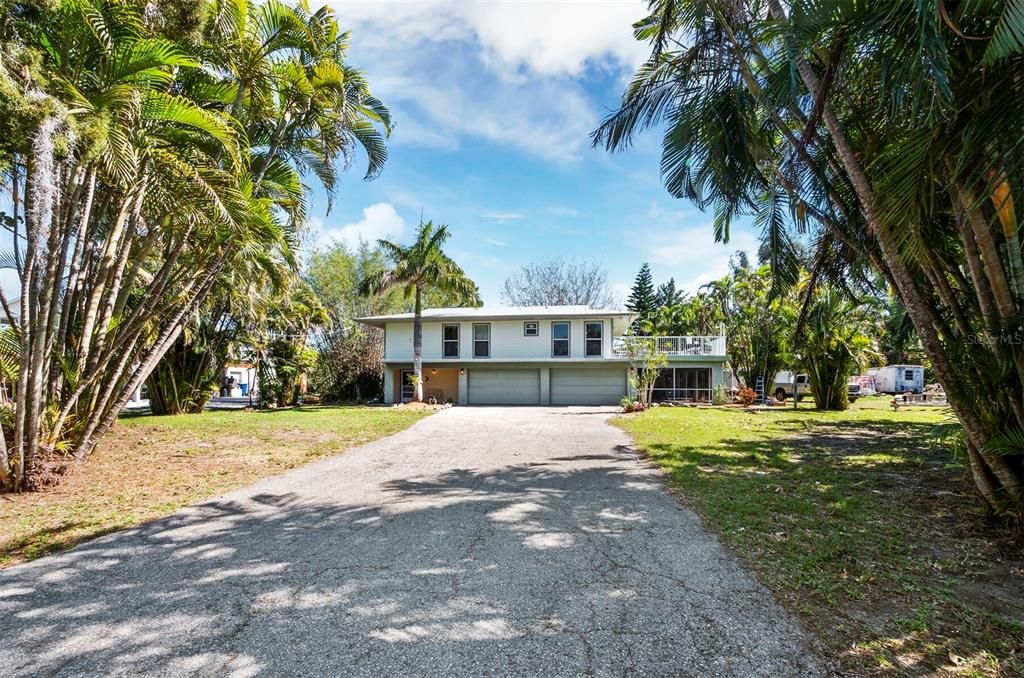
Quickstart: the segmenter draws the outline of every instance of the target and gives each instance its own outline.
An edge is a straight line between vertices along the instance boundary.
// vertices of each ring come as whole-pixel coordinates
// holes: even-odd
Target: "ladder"
[[[761,403],[765,403],[765,379],[763,375],[759,375],[756,380],[755,385],[755,402]]]

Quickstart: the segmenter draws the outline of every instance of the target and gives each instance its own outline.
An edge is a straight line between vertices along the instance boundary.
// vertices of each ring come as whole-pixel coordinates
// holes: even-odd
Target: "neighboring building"
[[[256,388],[257,378],[255,366],[249,361],[236,361],[227,363],[221,373],[218,395],[223,395],[227,397],[244,397],[249,395],[251,390],[254,394],[259,390]]]
[[[430,309],[422,311],[423,398],[462,404],[576,405],[615,404],[627,393],[630,366],[624,344],[631,319],[630,313],[594,310],[584,306]],[[722,382],[726,357],[725,336],[659,337],[657,349],[667,355],[670,363],[660,376],[654,392],[655,400],[710,401],[713,387]],[[385,329],[384,396],[386,404],[412,400],[413,313],[359,318],[365,324]]]

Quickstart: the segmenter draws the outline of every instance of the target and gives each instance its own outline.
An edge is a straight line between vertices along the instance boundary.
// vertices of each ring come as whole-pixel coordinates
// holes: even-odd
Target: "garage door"
[[[468,404],[492,404],[537,405],[540,400],[540,381],[539,370],[470,369],[468,376]]]
[[[626,369],[621,368],[555,368],[550,371],[550,386],[551,404],[556,405],[606,405],[617,404],[626,392]]]

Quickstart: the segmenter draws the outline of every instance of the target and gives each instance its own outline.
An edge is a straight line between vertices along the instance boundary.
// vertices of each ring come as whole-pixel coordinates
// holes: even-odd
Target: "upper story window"
[[[490,324],[473,324],[473,358],[490,358],[490,334],[491,328]]]
[[[442,327],[442,354],[444,358],[459,358],[459,351],[460,327],[458,324],[444,324]]]
[[[534,337],[539,336],[539,323],[535,321],[525,321],[524,324],[524,336],[530,337]]]
[[[552,357],[570,357],[570,323],[566,322],[552,322]]]
[[[603,322],[595,321],[597,322],[585,322],[585,357],[602,357],[602,352]]]

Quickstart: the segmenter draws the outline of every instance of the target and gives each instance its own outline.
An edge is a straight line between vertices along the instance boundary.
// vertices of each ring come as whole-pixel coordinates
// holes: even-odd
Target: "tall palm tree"
[[[221,99],[205,102],[213,108],[226,110],[244,128],[249,144],[252,194],[273,203],[273,212],[288,218],[281,226],[281,238],[257,247],[238,248],[218,278],[201,313],[177,341],[174,349],[154,371],[151,385],[183,386],[185,390],[171,389],[163,401],[173,409],[201,412],[210,388],[227,357],[227,347],[241,328],[250,326],[247,297],[254,291],[279,292],[266,289],[265,280],[283,280],[298,265],[292,252],[299,228],[306,217],[306,194],[302,175],[314,173],[330,200],[339,177],[335,165],[347,167],[359,147],[368,158],[367,180],[380,173],[387,156],[386,138],[390,130],[390,112],[371,92],[364,76],[345,61],[349,35],[339,29],[333,10],[325,6],[311,13],[303,4],[289,5],[277,0],[257,4],[249,0],[226,0],[216,3],[206,29],[210,39],[201,51],[209,68],[196,78],[203,79],[219,73],[218,87],[208,86],[203,90],[219,94]],[[154,410],[164,406],[154,399]]]
[[[651,42],[651,57],[639,68],[620,105],[593,134],[594,142],[610,150],[626,150],[641,130],[663,128],[662,174],[667,191],[716,211],[715,237],[726,239],[732,219],[749,214],[762,229],[762,255],[771,261],[775,281],[794,286],[802,236],[809,231],[815,245],[813,274],[843,289],[867,265],[879,273],[899,297],[964,430],[972,474],[988,510],[1024,521],[1024,445],[1008,446],[1005,441],[1024,441],[1024,347],[1006,336],[1017,336],[1024,302],[1024,259],[1012,196],[1024,192],[1024,158],[1019,114],[1024,104],[1024,17],[1013,0],[954,4],[939,12],[933,3],[910,5],[891,2],[784,3],[779,0],[652,0],[649,17],[635,25],[637,38]]]
[[[414,400],[419,403],[423,400],[422,377],[422,297],[425,290],[443,293],[468,305],[478,306],[482,303],[477,286],[454,261],[443,252],[442,247],[451,235],[446,225],[435,225],[430,221],[419,224],[414,242],[406,247],[387,240],[378,240],[378,244],[391,260],[392,266],[374,273],[362,280],[360,286],[360,294],[369,295],[380,294],[394,287],[401,287],[407,299],[414,298],[414,322],[413,341],[415,382],[414,387]]]
[[[15,264],[21,281],[15,419],[11,441],[0,440],[0,490],[29,487],[34,456],[60,446],[83,459],[114,422],[120,410],[211,295],[230,282],[230,273],[271,254],[294,268],[293,254],[309,193],[302,176],[313,172],[329,192],[337,181],[336,165],[346,166],[363,148],[373,177],[384,163],[390,116],[359,73],[344,62],[347,39],[329,8],[311,12],[305,2],[226,0],[189,6],[167,21],[136,4],[107,0],[62,0],[44,11],[13,4],[0,12],[0,187],[11,194]],[[0,289],[0,307],[10,306]]]

